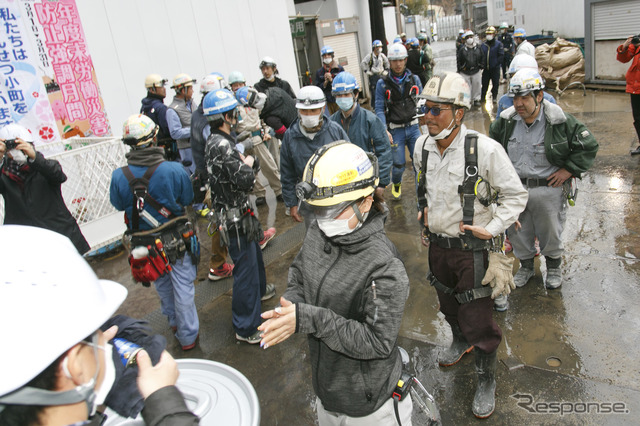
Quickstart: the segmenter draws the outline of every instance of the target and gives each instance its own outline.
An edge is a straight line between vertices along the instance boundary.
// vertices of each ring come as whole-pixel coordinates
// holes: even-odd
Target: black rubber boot
[[[492,414],[495,408],[495,396],[496,382],[495,378],[497,358],[497,351],[490,353],[486,353],[476,349],[474,350],[475,356],[476,371],[478,376],[478,383],[472,407],[473,414],[478,418],[487,418]]]
[[[438,356],[438,364],[445,367],[454,365],[461,359],[463,355],[469,352],[474,348],[466,341],[458,324],[450,325],[453,333],[453,340],[449,348],[442,350]]]

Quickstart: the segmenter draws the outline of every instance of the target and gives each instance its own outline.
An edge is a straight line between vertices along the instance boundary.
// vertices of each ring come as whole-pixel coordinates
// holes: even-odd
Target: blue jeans
[[[393,139],[393,144],[398,146],[392,147],[393,156],[392,183],[397,184],[402,182],[402,176],[404,172],[406,163],[405,152],[405,145],[408,149],[412,159],[416,140],[420,135],[419,125],[415,124],[404,128],[397,128],[389,130]]]
[[[172,266],[172,271],[158,278],[154,283],[156,289],[161,299],[161,309],[163,314],[168,317],[170,327],[177,327],[176,337],[182,346],[190,345],[194,342],[198,334],[199,328],[199,322],[194,299],[195,290],[194,285],[194,281],[196,277],[196,266],[192,263],[190,254],[188,253],[181,259],[176,261]]]
[[[256,333],[258,327],[261,323],[261,297],[266,293],[266,278],[262,252],[257,242],[248,240],[244,235],[237,236],[234,229],[229,234],[229,253],[234,263],[233,276],[232,315],[232,321],[235,332],[240,336],[248,337]]]

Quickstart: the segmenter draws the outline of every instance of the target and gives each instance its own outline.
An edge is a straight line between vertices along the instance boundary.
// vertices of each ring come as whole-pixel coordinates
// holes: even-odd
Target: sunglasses
[[[451,110],[451,108],[441,108],[436,106],[429,108],[429,107],[425,105],[426,106],[422,106],[422,112],[426,115],[430,113],[431,113],[431,115],[435,117],[440,115],[441,111]]]

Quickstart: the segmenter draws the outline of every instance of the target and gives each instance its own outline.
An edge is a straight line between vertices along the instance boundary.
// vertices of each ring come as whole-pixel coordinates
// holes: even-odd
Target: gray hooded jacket
[[[386,236],[383,225],[387,214],[372,210],[363,226],[352,233],[328,239],[322,232],[315,221],[309,228],[303,245],[289,271],[288,288],[283,297],[296,304],[296,332],[308,334],[314,390],[327,410],[357,417],[370,415],[389,399],[401,375],[401,359],[396,343],[409,290],[409,281],[403,262],[399,259],[396,248]],[[372,286],[375,281],[375,292]]]

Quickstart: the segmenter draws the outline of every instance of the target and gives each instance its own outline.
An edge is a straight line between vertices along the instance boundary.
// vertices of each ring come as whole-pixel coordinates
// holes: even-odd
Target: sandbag
[[[579,45],[570,41],[558,38],[551,45],[544,44],[536,48],[536,60],[538,63],[541,76],[545,79],[545,86],[550,89],[557,89],[561,90],[571,83],[576,82],[584,82],[585,75],[584,66],[585,62]]]

